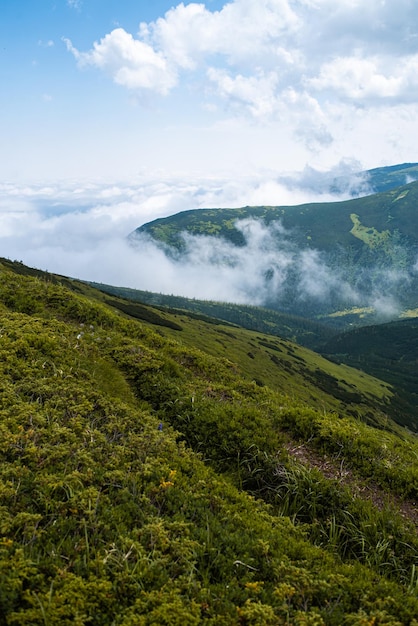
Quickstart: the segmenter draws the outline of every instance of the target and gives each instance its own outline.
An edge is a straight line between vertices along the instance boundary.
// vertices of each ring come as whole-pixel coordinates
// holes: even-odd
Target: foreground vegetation
[[[113,307],[74,292],[80,285],[4,263],[0,267],[0,510],[0,624],[176,625],[322,625],[415,625],[418,612],[418,542],[412,504],[418,497],[417,439],[387,420],[375,428],[349,414],[321,409],[321,395],[302,401],[289,385],[293,375],[296,389],[302,388],[293,370],[285,387],[254,379],[255,370],[244,370],[232,349],[228,359],[192,345],[188,324],[199,323],[202,333],[215,326],[147,308],[149,321],[134,319],[114,300]],[[386,386],[375,380],[375,395],[364,393],[360,404],[379,414],[375,399],[388,393]],[[286,362],[288,346],[279,352],[275,337],[257,336],[278,361]],[[328,473],[308,461],[313,457],[327,460]],[[303,460],[294,451],[303,447],[307,454]],[[247,359],[256,367],[258,355]],[[234,338],[223,335],[224,346]],[[322,393],[325,404],[333,396]]]
[[[100,284],[90,283],[105,293],[123,297],[116,300],[104,298],[105,302],[136,318],[158,323],[175,331],[181,330],[181,341],[191,346],[198,346],[214,355],[220,355],[226,351],[250,377],[273,388],[284,388],[290,376],[292,390],[301,399],[321,401],[324,407],[335,410],[344,410],[376,425],[381,424],[381,412],[414,432],[418,432],[416,381],[418,330],[416,318],[389,323],[357,328],[341,333],[335,328],[261,307],[202,301]],[[358,369],[356,376],[353,369],[333,368],[330,363],[326,364],[318,355],[283,340],[287,338],[305,347],[314,349],[336,363],[344,363]],[[392,386],[391,391],[375,388],[377,384],[358,372],[363,370]],[[237,326],[278,336],[281,338],[264,338],[245,331]],[[168,314],[158,320],[156,310],[145,307],[141,302],[155,305]],[[365,393],[367,397],[366,407],[361,408],[361,398]],[[182,315],[188,316],[187,324],[182,326]],[[334,402],[324,398],[325,393],[333,396]],[[370,412],[371,402],[375,409]],[[231,328],[225,328],[229,321]],[[222,335],[228,338],[222,342]]]

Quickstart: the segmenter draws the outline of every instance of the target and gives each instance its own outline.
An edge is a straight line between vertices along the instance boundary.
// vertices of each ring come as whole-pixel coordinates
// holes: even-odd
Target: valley
[[[380,323],[399,317],[407,311],[417,309],[418,276],[416,266],[418,255],[418,227],[416,207],[418,202],[418,182],[412,183],[351,200],[290,206],[260,206],[229,209],[203,209],[186,211],[145,224],[130,234],[132,246],[141,246],[141,241],[151,241],[170,258],[174,268],[199,262],[203,254],[202,268],[209,268],[213,273],[228,265],[243,284],[242,289],[248,300],[290,315],[336,324],[340,322]],[[363,311],[361,317],[355,313],[344,318],[340,313],[347,311]],[[243,273],[251,277],[245,282],[242,278]]]

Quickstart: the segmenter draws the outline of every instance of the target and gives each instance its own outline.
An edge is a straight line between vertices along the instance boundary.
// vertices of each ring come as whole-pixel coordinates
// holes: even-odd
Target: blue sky
[[[118,0],[0,0],[0,75],[2,79],[0,129],[3,138],[0,160],[1,169],[6,180],[47,180],[71,178],[129,178],[139,172],[161,169],[169,174],[195,171],[200,173],[251,172],[255,169],[300,170],[307,164],[329,169],[342,159],[357,159],[364,168],[416,159],[412,133],[416,131],[417,61],[417,19],[413,1],[343,0],[241,0],[178,4],[164,1]]]
[[[114,84],[112,76],[94,68],[80,68],[64,41],[69,39],[76,48],[88,51],[94,43],[118,28],[136,37],[141,22],[151,23],[171,8],[172,3],[159,1],[63,0],[22,0],[18,2],[0,0],[0,71],[3,87],[0,93],[0,131],[3,138],[0,161],[3,177],[7,180],[34,181],[73,178],[127,178],[144,169],[160,167],[160,162],[169,170],[175,169],[178,158],[177,140],[189,129],[191,120],[201,121],[206,116],[189,90],[171,93],[169,98],[163,97],[152,88],[131,90]],[[215,10],[223,6],[221,2],[208,1],[207,6]],[[168,150],[171,158],[163,159]]]
[[[156,0],[0,0],[0,240],[1,254],[44,268],[82,277],[105,280],[111,268],[101,261],[106,246],[148,220],[182,210],[207,206],[238,206],[250,204],[287,204],[331,197],[323,183],[335,173],[355,174],[357,170],[417,160],[418,112],[418,14],[415,0],[209,0],[199,3]],[[128,277],[122,261],[112,280],[138,287],[145,286],[145,276],[133,270]]]

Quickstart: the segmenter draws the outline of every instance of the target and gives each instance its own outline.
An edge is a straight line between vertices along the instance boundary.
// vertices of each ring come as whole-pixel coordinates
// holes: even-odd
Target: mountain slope
[[[346,194],[347,192],[353,197],[368,195],[372,193],[378,193],[391,190],[414,181],[418,179],[418,163],[404,163],[391,166],[380,167],[354,173],[340,175],[333,178],[328,187],[324,186],[322,190],[338,194]]]
[[[392,406],[397,406],[397,421],[406,425],[411,425],[408,416],[416,416],[418,412],[418,398],[416,382],[416,375],[418,363],[418,319],[411,319],[357,329],[335,336],[322,346],[321,351],[332,358],[363,370],[391,384],[396,390],[395,395],[392,399]],[[418,418],[413,418],[413,429],[418,432]]]
[[[121,313],[128,318],[139,320],[156,328],[160,334],[174,339],[181,344],[202,350],[212,356],[231,359],[247,379],[256,382],[258,386],[266,386],[281,392],[290,389],[294,395],[316,407],[359,415],[366,421],[370,420],[374,425],[384,429],[388,423],[387,418],[391,411],[392,388],[385,383],[343,365],[339,366],[313,352],[285,339],[263,333],[247,331],[236,324],[228,325],[224,321],[199,315],[192,316],[186,311],[151,307],[137,302],[131,302],[119,297],[111,298],[81,282],[30,269],[21,264],[3,260],[3,265],[27,276],[34,275],[65,286],[78,294],[83,293]],[[26,291],[21,297],[36,311],[42,306],[32,300]],[[15,303],[16,293],[8,295]],[[127,291],[115,287],[114,293]],[[392,422],[391,428],[397,428]]]
[[[116,307],[139,319],[151,319],[149,310],[141,302],[165,305],[159,309],[167,314],[164,319],[154,323],[176,330],[186,330],[179,339],[215,355],[221,355],[223,351],[236,352],[242,369],[250,378],[274,388],[284,388],[287,383],[286,376],[290,375],[293,390],[300,375],[301,377],[298,393],[301,399],[316,401],[329,409],[346,411],[362,416],[366,421],[372,419],[373,425],[379,425],[376,411],[372,413],[360,403],[364,394],[383,415],[389,415],[396,422],[418,433],[416,384],[417,350],[417,323],[415,319],[394,323],[371,326],[341,334],[336,329],[263,308],[201,301],[92,283],[103,292],[126,297],[127,302],[113,301]],[[335,362],[353,366],[358,371],[333,370],[331,364],[308,351],[304,351],[301,346],[311,348]],[[369,381],[358,370],[364,371],[392,385],[390,392],[371,385],[374,390],[370,396]],[[243,332],[238,323],[257,334]],[[189,317],[186,327],[181,325],[183,316]],[[225,324],[226,319],[234,323],[229,329]],[[271,367],[271,363],[281,366],[281,371]],[[228,346],[222,339],[222,335],[228,336]],[[288,337],[300,346],[284,341]],[[207,322],[205,332],[200,322]],[[277,353],[281,353],[281,360],[277,363]],[[261,332],[275,337],[260,336]],[[176,310],[173,305],[182,306]]]
[[[268,334],[277,335],[313,349],[323,344],[327,339],[339,333],[338,324],[323,324],[306,318],[294,316],[270,309],[256,306],[193,299],[182,297],[90,282],[89,284],[105,293],[112,294],[131,301],[153,305],[175,313],[186,313],[190,316],[203,319],[215,319],[238,326]]]
[[[254,258],[254,278],[267,306],[306,317],[328,316],[340,311],[356,317],[369,313],[369,319],[378,314],[394,318],[403,309],[417,308],[418,280],[415,266],[418,250],[418,218],[415,208],[418,201],[418,181],[393,190],[347,201],[278,207],[246,207],[238,209],[206,209],[187,211],[146,224],[132,233],[130,239],[134,244],[144,236],[153,238],[177,263],[186,263],[199,257],[199,250],[207,250],[212,240],[212,249],[207,262],[213,266],[225,264],[238,268],[246,256]],[[219,249],[214,245],[218,241],[225,242]],[[237,251],[242,247],[247,255],[240,255]]]
[[[23,266],[3,262],[0,266],[0,458],[0,534],[0,624],[168,624],[350,624],[379,623],[413,625],[418,609],[416,563],[418,544],[413,518],[400,515],[394,508],[417,498],[416,438],[399,429],[375,429],[349,416],[318,411],[292,396],[292,388],[280,391],[257,385],[240,372],[240,362],[215,356],[167,336],[197,334],[184,315],[181,320],[155,309],[152,321],[133,320],[123,309],[100,302],[104,295],[69,279],[38,273],[35,277]],[[299,461],[292,451],[297,444],[327,458],[328,468],[335,464],[342,475],[330,476]],[[222,336],[227,350],[230,337]],[[350,472],[350,482],[340,479]]]
[[[202,209],[185,211],[169,217],[161,218],[140,227],[135,233],[145,232],[172,247],[181,249],[184,244],[180,234],[184,231],[199,235],[212,234],[223,237],[238,245],[245,245],[244,235],[235,228],[235,221],[239,219],[254,218],[263,219],[267,225],[279,219],[286,230],[292,231],[296,242],[300,245],[314,247],[322,251],[332,251],[337,242],[344,247],[354,246],[360,249],[365,242],[371,248],[381,245],[389,251],[393,244],[391,237],[398,230],[401,236],[409,237],[416,245],[418,220],[414,210],[418,196],[418,182],[414,182],[391,191],[339,202],[316,203],[291,206],[279,206],[245,207],[237,209]],[[367,229],[373,229],[382,235],[373,240],[374,231],[367,234]],[[382,236],[388,230],[391,236]],[[353,219],[353,215],[358,216],[358,221]],[[361,224],[365,230],[363,236]]]
[[[366,172],[368,182],[375,194],[376,193],[391,190],[417,180],[418,178],[418,163],[405,163],[392,166],[371,169]]]

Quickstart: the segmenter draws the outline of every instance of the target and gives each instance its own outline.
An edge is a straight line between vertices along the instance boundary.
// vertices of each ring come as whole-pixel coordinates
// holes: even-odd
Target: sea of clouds
[[[129,234],[144,223],[188,209],[235,207],[251,205],[292,205],[315,201],[340,200],[370,192],[366,175],[358,174],[359,164],[351,162],[342,162],[330,172],[319,172],[307,166],[303,172],[279,175],[265,172],[250,179],[201,179],[189,180],[148,176],[129,183],[75,183],[23,186],[12,184],[0,184],[0,255],[40,269],[80,279],[162,293],[205,299],[264,305],[274,298],[278,301],[292,275],[295,288],[295,298],[302,302],[307,299],[324,299],[338,296],[354,304],[361,302],[361,294],[347,282],[341,274],[330,267],[318,250],[297,250],[280,224],[268,229],[262,222],[246,220],[238,224],[245,237],[246,245],[239,249],[221,239],[185,235],[186,253],[181,259],[172,258],[158,245],[147,237],[141,237],[132,245],[128,238]],[[397,307],[389,289],[383,294],[371,288],[367,304],[379,303],[392,314]],[[391,277],[393,287],[407,278],[395,275]]]

